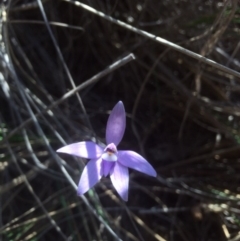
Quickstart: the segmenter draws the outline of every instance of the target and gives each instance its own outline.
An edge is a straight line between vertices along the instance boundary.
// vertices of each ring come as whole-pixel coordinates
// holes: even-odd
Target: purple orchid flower
[[[149,163],[142,156],[135,152],[127,150],[123,151],[118,151],[117,146],[121,141],[125,131],[126,123],[126,116],[123,103],[120,100],[113,109],[108,119],[106,131],[106,138],[107,146],[103,148],[93,142],[86,141],[75,143],[65,146],[57,150],[57,152],[65,153],[85,158],[90,159],[83,171],[78,186],[78,195],[82,195],[95,185],[101,178],[103,176],[109,175],[113,185],[123,200],[128,201],[128,195],[129,175],[128,168],[131,168],[154,177],[156,177],[157,173]]]

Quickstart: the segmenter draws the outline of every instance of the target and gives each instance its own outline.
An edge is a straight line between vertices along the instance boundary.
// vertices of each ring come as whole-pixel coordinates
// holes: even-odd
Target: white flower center
[[[116,154],[108,151],[102,154],[102,159],[106,161],[112,162],[116,162],[117,160],[118,159]]]

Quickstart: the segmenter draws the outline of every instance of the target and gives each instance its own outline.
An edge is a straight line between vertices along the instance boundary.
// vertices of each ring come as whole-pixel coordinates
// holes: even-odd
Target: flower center
[[[110,144],[104,149],[104,153],[102,155],[102,159],[106,161],[112,162],[116,162],[118,158],[117,157],[117,149],[115,145],[115,144],[112,143]]]

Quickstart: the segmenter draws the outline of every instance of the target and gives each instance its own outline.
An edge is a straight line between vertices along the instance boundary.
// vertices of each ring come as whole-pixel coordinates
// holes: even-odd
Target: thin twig
[[[84,28],[81,27],[68,24],[59,22],[49,21],[49,25],[61,27],[75,29],[77,30],[84,31]],[[44,21],[32,20],[8,20],[8,22],[12,24],[12,23],[15,24],[36,24],[45,25],[45,22]]]
[[[51,38],[54,44],[54,46],[56,50],[63,67],[73,88],[76,88],[76,86],[71,74],[68,68],[61,51],[59,46],[50,27],[48,19],[46,14],[41,0],[37,0],[41,13],[48,31]],[[94,136],[95,136],[95,133],[92,126],[87,114],[86,110],[81,97],[80,96],[78,92],[76,92],[76,95],[80,105],[83,112],[86,123]]]
[[[220,70],[236,77],[240,78],[240,73],[222,65],[208,58],[204,57],[201,55],[191,51],[178,45],[167,40],[157,36],[148,32],[132,26],[124,22],[111,17],[102,12],[95,9],[89,6],[78,1],[64,0],[62,0],[71,3],[88,11],[104,19],[120,26],[138,34],[149,39],[153,40],[166,46],[179,52],[198,60],[201,62],[205,63]]]
[[[35,116],[37,117],[45,113],[49,110],[53,109],[53,108],[72,96],[73,95],[79,91],[82,90],[88,86],[95,83],[100,79],[110,73],[126,64],[135,59],[135,57],[133,54],[129,54],[129,55],[117,61],[111,65],[109,66],[104,70],[95,75],[91,78],[78,86],[65,94],[59,99],[51,104],[51,105],[44,109],[41,113],[37,113]],[[8,139],[14,135],[14,134],[20,130],[25,127],[33,121],[32,118],[29,118],[16,128],[7,135],[6,138]],[[0,143],[4,142],[4,140],[3,139]]]

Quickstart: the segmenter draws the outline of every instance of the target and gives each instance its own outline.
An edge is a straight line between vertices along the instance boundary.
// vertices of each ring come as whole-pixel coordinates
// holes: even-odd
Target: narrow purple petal
[[[91,159],[95,159],[99,157],[100,157],[103,152],[103,149],[99,146],[96,144],[92,142],[84,141],[85,142],[80,142],[71,144],[63,147],[57,150],[57,152],[70,154],[73,155],[85,158]]]
[[[156,177],[157,175],[156,171],[153,168],[148,162],[147,160],[137,153],[133,151],[119,151],[118,154],[118,162],[122,164],[124,166],[131,168],[149,175],[152,176]]]
[[[115,162],[106,161],[102,160],[102,165],[101,174],[106,177],[108,175],[112,169],[115,163]]]
[[[106,140],[107,144],[113,143],[117,146],[120,142],[121,141],[124,134],[125,129],[126,125],[126,116],[124,106],[122,102],[123,101],[119,101],[114,107],[108,119],[106,130]]]
[[[78,186],[77,194],[80,195],[84,194],[86,192],[96,184],[101,178],[101,173],[100,175],[101,169],[101,165],[102,159],[100,158],[97,160],[90,160],[85,167],[82,173]]]
[[[125,167],[120,164],[121,163],[116,162],[114,167],[110,175],[111,180],[113,185],[123,200],[126,201],[128,200],[128,193],[129,177],[128,168]]]

